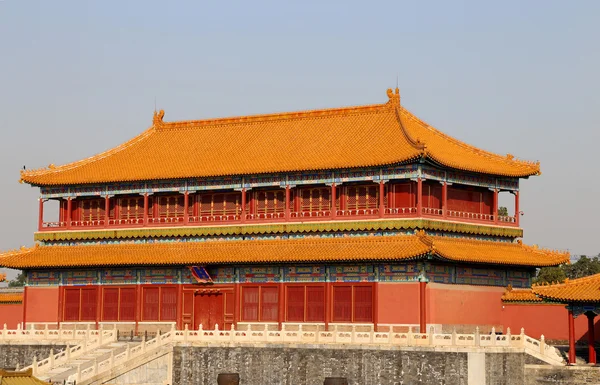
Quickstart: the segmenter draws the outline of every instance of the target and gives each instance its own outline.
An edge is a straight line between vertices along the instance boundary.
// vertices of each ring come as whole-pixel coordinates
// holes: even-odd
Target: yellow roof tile
[[[536,285],[532,287],[533,293],[545,299],[566,302],[593,302],[600,303],[600,273],[592,276],[569,280],[559,284],[547,285]]]
[[[23,299],[23,293],[1,293],[0,291],[0,304],[17,303],[21,303]]]
[[[47,169],[21,171],[21,181],[35,185],[61,185],[236,175],[380,166],[409,161],[424,157],[443,165],[469,171],[505,176],[522,177],[540,174],[539,164],[521,161],[487,152],[454,139],[420,121],[400,105],[399,94],[388,90],[389,102],[382,104],[365,106],[195,121],[162,122],[163,112],[155,116],[153,126],[135,138],[110,150],[83,160],[57,167],[52,165]]]
[[[270,263],[348,261],[402,260],[432,254],[450,261],[527,266],[547,266],[563,263],[569,254],[546,251],[532,251],[529,247],[516,244],[486,241],[472,241],[455,238],[430,237],[420,233],[416,235],[380,236],[262,240],[193,242],[155,243],[134,244],[130,243],[99,245],[61,246],[37,246],[33,248],[0,254],[0,266],[22,269],[46,267],[164,265],[254,263]]]
[[[445,237],[432,237],[434,240],[434,245],[435,253],[441,257],[454,261],[498,264],[509,265],[537,266],[536,267],[560,265],[569,261],[569,253],[543,249],[539,249],[535,246],[522,245],[521,242],[515,243],[477,240],[463,238]]]
[[[50,383],[40,380],[32,375],[32,368],[24,371],[7,371],[0,368],[0,385],[47,385]]]
[[[543,302],[543,299],[537,296],[533,293],[531,289],[514,289],[509,286],[501,298],[505,302]]]

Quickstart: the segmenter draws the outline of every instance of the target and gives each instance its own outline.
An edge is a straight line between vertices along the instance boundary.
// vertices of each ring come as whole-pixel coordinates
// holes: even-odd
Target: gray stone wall
[[[524,384],[524,353],[474,353],[442,351],[427,348],[386,350],[363,348],[336,348],[316,346],[312,348],[278,347],[225,347],[179,346],[174,348],[173,369],[173,384],[182,385],[194,384],[203,385],[215,385],[218,373],[229,372],[240,373],[241,385],[322,385],[325,377],[334,376],[346,377],[351,385],[389,385],[412,384],[435,385],[503,385]]]
[[[547,365],[525,365],[525,385],[559,385],[600,384],[600,367],[579,366],[569,367],[555,367]]]
[[[12,370],[18,365],[21,368],[31,365],[33,361],[33,357],[36,356],[38,360],[48,357],[52,348],[56,354],[66,346],[64,345],[6,345],[0,344],[0,368]]]

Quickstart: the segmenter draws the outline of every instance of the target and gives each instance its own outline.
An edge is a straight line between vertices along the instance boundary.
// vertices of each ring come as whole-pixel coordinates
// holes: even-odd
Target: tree
[[[9,287],[21,287],[25,285],[26,277],[25,273],[23,272],[22,272],[13,280],[9,281],[8,286]]]
[[[508,216],[508,211],[507,207],[501,206],[499,206],[498,209],[498,216]]]
[[[582,255],[576,262],[570,265],[566,265],[564,266],[566,276],[570,279],[573,279],[583,277],[600,273],[600,261],[598,256],[591,258],[591,259],[584,255]]]
[[[544,267],[539,270],[537,276],[533,279],[533,283],[539,284],[546,283],[552,283],[563,282],[567,277],[564,270],[563,266],[558,266],[556,267]]]
[[[546,267],[539,269],[537,275],[532,282],[539,284],[544,283],[551,283],[562,282],[567,278],[572,279],[579,278],[600,273],[600,260],[598,256],[592,258],[582,255],[575,263],[562,265],[557,267]]]

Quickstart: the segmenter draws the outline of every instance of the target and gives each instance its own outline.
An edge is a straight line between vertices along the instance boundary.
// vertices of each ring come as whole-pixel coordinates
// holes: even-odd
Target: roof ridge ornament
[[[161,110],[157,112],[156,110],[154,111],[153,120],[153,126],[159,126],[163,124],[163,120],[165,112],[161,108]]]
[[[396,87],[394,92],[391,88],[387,89],[387,95],[389,99],[389,103],[398,106],[400,106],[400,98],[399,89],[400,88]]]

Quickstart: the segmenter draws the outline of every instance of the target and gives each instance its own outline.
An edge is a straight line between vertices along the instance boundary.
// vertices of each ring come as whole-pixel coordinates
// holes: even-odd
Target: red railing
[[[142,218],[109,219],[107,224],[105,220],[78,221],[66,222],[43,222],[39,231],[55,231],[59,229],[105,228],[124,228],[148,226],[160,227],[165,226],[191,226],[208,225],[216,223],[223,224],[258,223],[300,222],[321,221],[334,219],[341,220],[353,218],[371,219],[378,218],[403,218],[432,217],[452,221],[478,223],[495,224],[505,226],[518,226],[515,216],[498,216],[497,221],[492,214],[487,214],[447,210],[444,216],[444,210],[437,208],[429,208],[423,207],[419,215],[417,207],[400,207],[396,208],[386,208],[381,216],[378,208],[336,210],[334,216],[333,211],[327,210],[308,212],[281,212],[247,214],[242,218],[242,214],[229,214],[190,216],[187,219],[183,216],[152,218],[147,218],[147,222]]]

